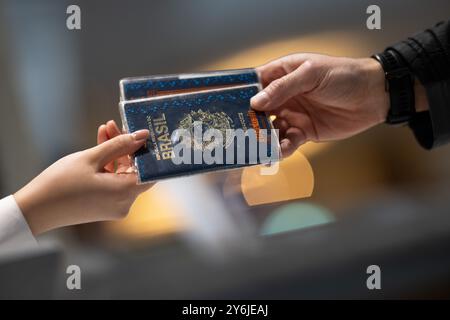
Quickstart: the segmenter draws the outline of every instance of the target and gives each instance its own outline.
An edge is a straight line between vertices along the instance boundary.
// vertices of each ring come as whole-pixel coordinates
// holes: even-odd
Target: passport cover
[[[254,68],[242,69],[186,74],[140,77],[122,79],[120,83],[121,101],[139,99],[164,95],[187,93],[195,91],[208,90],[233,86],[259,83],[259,78]]]
[[[257,133],[261,130],[267,129],[267,139],[261,139],[257,144],[263,143],[267,145],[267,157],[273,161],[271,153],[271,133],[273,129],[270,119],[262,112],[253,111],[250,107],[250,98],[260,90],[260,84],[253,84],[244,86],[215,90],[129,101],[120,103],[121,114],[125,129],[130,133],[142,129],[147,129],[151,132],[146,145],[135,153],[134,158],[140,183],[205,172],[219,170],[232,169],[255,164],[266,163],[265,159],[260,159],[259,154],[255,163],[250,163],[248,151],[248,139],[244,140],[245,146],[235,138],[231,145],[224,135],[223,154],[223,163],[208,164],[203,161],[199,164],[193,164],[193,151],[190,164],[176,164],[172,161],[174,144],[171,137],[173,131],[179,128],[192,130],[193,121],[202,121],[202,132],[211,128],[220,130],[229,129],[242,129],[253,128]],[[234,148],[234,164],[226,164],[226,155],[229,148]],[[236,159],[238,150],[245,150],[245,163],[237,164]],[[280,152],[278,143],[275,157],[278,161]]]

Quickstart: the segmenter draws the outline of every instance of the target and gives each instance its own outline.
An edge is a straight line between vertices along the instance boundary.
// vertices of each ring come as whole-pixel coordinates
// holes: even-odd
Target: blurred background
[[[77,226],[54,231],[40,238],[42,250],[0,260],[0,297],[130,298],[368,298],[449,297],[450,291],[450,146],[428,152],[421,149],[407,127],[379,127],[342,142],[303,145],[291,158],[283,160],[278,175],[261,177],[257,168],[176,179],[160,183],[137,199],[126,220]],[[449,17],[450,7],[448,0],[407,0],[386,1],[344,0],[150,1],[114,1],[0,0],[0,196],[4,197],[16,191],[54,161],[65,155],[95,145],[97,127],[111,118],[120,123],[118,81],[124,77],[250,67],[259,65],[286,54],[303,51],[365,58],[393,43]],[[78,264],[83,272],[83,290],[74,292],[65,288],[65,268],[70,264]],[[382,290],[375,292],[366,289],[366,267],[372,264],[380,265],[383,277]],[[66,9],[71,3],[81,7],[81,30],[71,31],[66,28]],[[380,5],[382,30],[368,30],[366,8],[372,4]]]

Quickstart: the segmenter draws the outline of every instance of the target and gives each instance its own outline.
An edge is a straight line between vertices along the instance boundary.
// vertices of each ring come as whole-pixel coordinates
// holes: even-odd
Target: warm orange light
[[[290,200],[303,198],[311,196],[314,186],[314,175],[310,163],[299,150],[290,157],[282,160],[279,164],[278,171],[273,175],[265,175],[261,174],[261,166],[255,166],[247,167],[239,171],[230,172],[224,186],[223,192],[225,197],[228,198],[241,193],[249,206],[280,202]]]
[[[123,221],[115,222],[108,224],[107,228],[115,234],[136,238],[147,238],[161,235],[174,233],[184,228],[186,223],[182,216],[183,208],[179,208],[173,200],[168,192],[163,188],[162,184],[156,184],[154,187],[139,196],[131,207],[129,215]]]

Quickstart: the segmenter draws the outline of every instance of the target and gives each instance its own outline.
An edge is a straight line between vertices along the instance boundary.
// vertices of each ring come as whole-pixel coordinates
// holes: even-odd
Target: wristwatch
[[[400,124],[410,121],[415,112],[414,78],[414,77],[407,65],[399,55],[394,51],[389,49],[381,53],[373,55],[372,58],[376,59],[381,65],[385,73],[385,90],[389,92],[390,100],[390,106],[387,117],[386,123],[391,124]]]

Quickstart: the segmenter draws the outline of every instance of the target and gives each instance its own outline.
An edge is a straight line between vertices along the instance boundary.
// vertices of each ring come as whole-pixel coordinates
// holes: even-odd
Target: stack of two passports
[[[261,88],[258,76],[254,69],[243,69],[192,74],[185,74],[121,79],[120,83],[121,101],[119,105],[124,128],[129,133],[146,128],[151,132],[147,142],[134,156],[134,161],[137,169],[139,184],[169,178],[217,170],[231,169],[268,162],[264,159],[278,159],[279,153],[279,144],[274,152],[270,137],[274,130],[270,118],[263,113],[252,110],[250,106],[250,100]],[[267,130],[267,137],[264,141],[266,145],[267,157],[262,158],[258,153],[256,160],[250,159],[248,152],[248,144],[241,149],[236,140],[228,141],[225,136],[222,144],[224,161],[216,163],[207,163],[203,160],[181,163],[174,161],[174,130],[183,129],[192,131],[200,121],[202,130],[213,129],[223,132],[227,129],[241,129],[245,131],[250,128],[258,131]],[[233,148],[234,161],[225,161],[226,155]],[[244,151],[243,161],[237,161],[240,150]],[[249,143],[247,138],[244,143]]]

